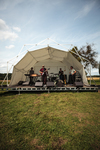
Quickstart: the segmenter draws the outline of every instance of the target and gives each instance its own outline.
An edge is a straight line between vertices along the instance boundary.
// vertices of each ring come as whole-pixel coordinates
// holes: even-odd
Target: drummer
[[[33,83],[33,77],[31,75],[35,73],[34,72],[33,67],[31,67],[30,74],[30,80],[29,84],[32,85]]]

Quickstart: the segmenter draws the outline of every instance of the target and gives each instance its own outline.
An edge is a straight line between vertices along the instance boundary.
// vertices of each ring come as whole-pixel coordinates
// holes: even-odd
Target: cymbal
[[[49,74],[53,74],[55,73],[51,73]]]
[[[56,75],[60,75],[57,73],[53,74]]]

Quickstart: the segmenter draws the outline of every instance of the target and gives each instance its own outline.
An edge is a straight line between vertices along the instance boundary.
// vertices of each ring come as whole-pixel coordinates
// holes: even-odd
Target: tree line
[[[6,74],[7,73],[0,73],[0,80],[3,80],[5,78]],[[8,80],[11,80],[12,73],[9,73],[8,76]]]

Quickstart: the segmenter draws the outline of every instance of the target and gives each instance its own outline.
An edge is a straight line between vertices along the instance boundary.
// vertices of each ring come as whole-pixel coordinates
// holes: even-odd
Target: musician
[[[33,77],[31,75],[35,73],[34,72],[33,67],[31,67],[30,74],[30,83],[28,84],[32,85],[33,83]]]
[[[61,67],[59,71],[59,76],[60,80],[63,80],[64,82],[64,77],[63,72]]]
[[[70,67],[69,78],[69,82],[67,83],[72,84],[76,81],[75,80],[76,71],[73,67],[73,66]]]
[[[39,72],[40,72],[40,73],[42,76],[42,81],[44,85],[46,84],[47,80],[47,70],[43,64],[42,67]]]

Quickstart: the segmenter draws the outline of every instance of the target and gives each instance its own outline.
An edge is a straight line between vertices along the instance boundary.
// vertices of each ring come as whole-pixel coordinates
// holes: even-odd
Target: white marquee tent
[[[79,62],[77,60],[70,52],[68,52],[61,50],[48,46],[49,47],[47,47],[32,51],[28,51],[24,57],[14,66],[11,80],[10,85],[15,85],[20,81],[25,81],[26,79],[26,78],[25,74],[29,73],[30,68],[33,67],[35,73],[38,74],[39,74],[39,71],[43,64],[46,68],[50,68],[49,73],[58,73],[60,68],[63,68],[61,69],[65,70],[65,74],[67,74],[67,78],[69,76],[69,72],[70,66],[73,66],[77,72],[78,70],[82,78],[82,80],[84,85],[88,85],[87,79],[86,78],[85,71],[83,65]],[[68,81],[68,78],[67,79]]]

